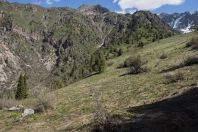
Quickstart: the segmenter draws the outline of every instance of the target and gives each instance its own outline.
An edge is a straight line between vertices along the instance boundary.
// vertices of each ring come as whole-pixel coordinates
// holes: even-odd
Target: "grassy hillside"
[[[93,121],[93,116],[96,111],[96,104],[112,115],[114,114],[123,116],[124,118],[129,119],[137,117],[136,113],[126,111],[131,107],[144,105],[159,101],[163,99],[179,95],[190,89],[193,85],[197,85],[198,75],[198,65],[187,66],[168,72],[160,72],[169,67],[182,63],[188,56],[198,56],[197,51],[186,48],[186,43],[197,34],[193,33],[189,34],[179,35],[166,39],[161,40],[158,42],[151,43],[144,46],[144,48],[138,48],[134,46],[128,47],[123,47],[124,51],[125,51],[123,55],[108,61],[107,64],[109,65],[107,69],[104,73],[91,76],[61,89],[46,94],[45,96],[53,105],[55,107],[44,114],[36,114],[28,118],[21,122],[17,120],[20,114],[16,113],[10,113],[3,110],[0,111],[0,131],[53,131],[57,130],[70,131],[86,131],[86,125]],[[135,75],[127,75],[128,70],[127,68],[117,69],[118,65],[122,64],[128,56],[136,56],[140,55],[143,61],[148,62],[144,65],[149,69],[148,72]],[[173,82],[168,81],[165,76],[170,75],[174,76],[178,72],[182,74],[184,79]],[[22,102],[17,102],[18,104],[22,103],[26,107],[32,107],[35,105],[36,99],[28,99]],[[162,55],[167,55],[162,59],[160,59]]]

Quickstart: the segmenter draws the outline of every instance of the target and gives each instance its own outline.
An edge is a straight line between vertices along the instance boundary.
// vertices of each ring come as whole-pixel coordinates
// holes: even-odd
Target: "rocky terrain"
[[[185,33],[187,33],[192,32],[194,27],[198,22],[198,12],[196,11],[197,12],[189,13],[191,12],[178,13],[168,14],[166,13],[162,13],[159,15],[161,19],[165,21],[167,23],[173,28],[178,31]]]
[[[93,6],[88,6],[84,5],[78,8],[80,9],[60,8],[44,8],[36,5],[11,3],[5,2],[0,2],[0,74],[0,90],[8,93],[8,91],[12,92],[16,87],[18,77],[22,73],[26,73],[28,77],[28,85],[31,89],[42,88],[46,87],[51,88],[58,84],[68,85],[70,83],[92,74],[89,68],[90,56],[99,49],[107,49],[114,46],[122,44],[135,45],[141,42],[144,44],[168,37],[174,34],[174,31],[156,15],[149,12],[143,11],[136,12],[132,15],[128,14],[124,15],[111,12],[107,9],[99,5]]]

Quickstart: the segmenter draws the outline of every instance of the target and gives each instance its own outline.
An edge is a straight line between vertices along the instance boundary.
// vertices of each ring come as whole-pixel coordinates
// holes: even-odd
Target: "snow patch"
[[[186,28],[179,30],[184,33],[189,33],[193,31],[191,28],[193,25],[191,24],[188,24],[188,25]]]
[[[173,28],[176,29],[178,26],[180,22],[180,20],[185,16],[182,16],[180,17],[175,20]]]

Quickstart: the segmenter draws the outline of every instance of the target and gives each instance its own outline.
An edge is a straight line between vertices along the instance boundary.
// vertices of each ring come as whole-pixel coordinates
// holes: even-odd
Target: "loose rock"
[[[25,109],[23,113],[22,112],[22,116],[23,118],[29,115],[30,115],[34,114],[34,110],[32,109]]]
[[[16,107],[12,107],[7,110],[9,111],[20,111],[20,108]]]

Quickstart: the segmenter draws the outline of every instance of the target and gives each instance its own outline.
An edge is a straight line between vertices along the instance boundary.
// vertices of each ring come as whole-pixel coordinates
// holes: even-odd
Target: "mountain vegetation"
[[[106,62],[105,57],[103,52],[99,51],[96,52],[96,53],[92,55],[91,60],[91,67],[92,71],[101,73],[105,71],[106,67]]]
[[[194,131],[198,130],[197,122],[198,100],[197,82],[198,78],[198,71],[197,32],[182,34],[175,31],[157,15],[147,11],[138,11],[133,14],[120,14],[113,12],[99,5],[82,5],[77,9],[73,9],[65,7],[57,8],[45,8],[35,5],[4,2],[0,1],[0,131],[66,131],[117,132],[162,131],[166,132],[175,131]],[[31,111],[31,114],[24,117],[27,111]]]
[[[0,29],[1,34],[0,41],[2,50],[0,54],[7,54],[3,56],[3,63],[4,61],[2,72],[1,91],[5,90],[7,88],[12,89],[16,88],[17,76],[18,78],[20,72],[25,72],[29,79],[27,83],[31,91],[36,88],[40,87],[56,89],[62,87],[91,75],[95,72],[102,72],[105,68],[105,59],[109,59],[123,55],[123,47],[135,45],[143,47],[143,45],[169,37],[175,34],[173,30],[156,15],[146,11],[139,11],[133,14],[118,14],[111,12],[107,9],[99,5],[93,6],[89,6],[83,5],[77,9],[63,8],[44,8],[36,5],[0,2],[1,11],[0,16]],[[90,65],[93,54],[96,58],[94,64]],[[97,70],[92,68],[97,65],[99,66]],[[104,57],[98,51],[104,52]],[[10,75],[7,71],[11,71]]]
[[[191,47],[192,50],[198,50],[198,37],[191,39],[191,41],[186,44],[186,47]]]

